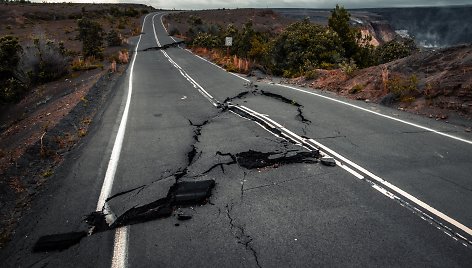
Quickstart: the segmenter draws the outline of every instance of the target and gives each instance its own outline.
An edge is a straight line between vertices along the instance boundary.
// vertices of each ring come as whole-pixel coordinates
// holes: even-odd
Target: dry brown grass
[[[233,72],[244,73],[248,73],[251,68],[253,64],[250,60],[245,59],[237,57],[236,55],[232,56],[228,56],[225,51],[218,49],[196,48],[192,48],[193,52],[203,57],[207,58],[211,61],[214,62],[228,71]]]

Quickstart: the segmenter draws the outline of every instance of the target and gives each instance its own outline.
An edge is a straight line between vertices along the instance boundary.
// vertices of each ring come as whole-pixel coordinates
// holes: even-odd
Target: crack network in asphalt
[[[246,250],[250,251],[254,257],[257,267],[262,268],[261,263],[260,265],[258,254],[257,252],[251,243],[253,240],[253,238],[247,234],[243,226],[237,225],[235,222],[235,220],[231,214],[233,208],[233,204],[229,205],[226,205],[226,214],[229,220],[230,228],[232,232],[238,243],[244,246]]]
[[[197,144],[202,133],[202,129],[210,123],[212,119],[224,112],[230,111],[242,117],[256,122],[277,136],[284,139],[278,142],[287,147],[287,141],[293,144],[301,145],[298,142],[283,134],[281,130],[268,124],[263,120],[230,103],[231,100],[244,98],[250,93],[257,94],[257,85],[251,83],[246,86],[253,91],[244,91],[233,97],[227,98],[223,104],[217,103],[220,110],[216,116],[197,125],[188,119],[190,124],[194,129],[193,141],[187,154],[187,167],[178,169],[175,173],[152,182],[152,184],[165,178],[174,177],[176,182],[170,187],[166,196],[141,206],[134,206],[118,216],[114,215],[108,204],[113,199],[133,193],[138,194],[150,185],[144,185],[115,194],[107,199],[104,208],[100,211],[93,212],[86,216],[84,220],[89,226],[88,231],[71,232],[44,236],[40,237],[34,246],[33,252],[61,251],[79,243],[84,238],[93,234],[110,230],[120,227],[136,224],[172,216],[182,206],[203,205],[208,203],[212,190],[215,186],[215,180],[189,181],[180,181],[188,172],[188,168],[197,161],[202,152],[198,152]],[[306,151],[285,149],[285,152],[262,152],[250,150],[234,154],[218,152],[214,155],[230,157],[228,161],[218,163],[204,171],[201,175],[207,174],[219,166],[224,175],[225,171],[224,166],[236,165],[249,170],[269,167],[276,168],[282,165],[298,163],[317,163],[320,155],[318,150]],[[235,225],[230,213],[232,208],[227,207],[227,213],[231,227],[239,243],[252,252],[259,268],[260,266],[257,253],[251,245],[252,238],[246,234],[243,227]],[[297,107],[297,119],[305,124],[312,122],[304,117],[302,110],[303,106],[294,101],[277,94],[261,91],[259,94],[270,97]],[[143,51],[166,49],[170,47],[177,46],[184,42],[177,42],[166,46],[143,49]],[[178,220],[189,220],[193,216],[177,214]],[[244,177],[241,183],[241,199],[244,194],[244,182],[247,175],[244,171]]]

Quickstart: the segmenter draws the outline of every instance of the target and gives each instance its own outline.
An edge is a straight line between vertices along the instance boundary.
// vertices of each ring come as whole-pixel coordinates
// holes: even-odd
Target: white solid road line
[[[320,143],[312,139],[309,140],[332,156],[338,159],[344,163],[349,165],[353,168],[387,187],[398,194],[413,202],[422,208],[428,210],[429,212],[460,229],[472,237],[472,229],[471,229],[459,222],[439,211],[405,191],[369,171],[353,162]],[[357,173],[356,178],[360,174],[356,172]]]
[[[245,82],[250,82],[250,80],[243,77],[235,73],[226,71],[225,69],[218,65],[200,56],[195,54],[188,49],[183,49],[186,51],[199,58],[216,67],[228,73],[241,79],[247,81]],[[168,33],[168,31],[163,22],[163,20],[162,20],[165,14],[162,14],[160,18],[161,23],[165,31]],[[172,36],[168,36],[175,42],[177,42],[177,40]]]
[[[276,84],[276,85],[294,90],[319,97],[335,102],[345,105],[379,116],[395,121],[415,127],[430,132],[443,136],[456,140],[472,145],[472,141],[442,132],[434,129],[417,124],[404,120],[387,115],[367,109],[350,103],[333,98],[326,96],[317,93],[304,90],[294,87],[286,85],[280,84]]]
[[[113,254],[111,267],[114,268],[123,268],[127,267],[128,263],[127,264],[128,256],[128,248],[129,232],[129,228],[127,227],[121,227],[116,230],[115,235]]]
[[[245,106],[238,106],[246,111],[263,119],[270,124],[275,126],[299,140],[311,141],[314,145],[328,153],[335,158],[337,164],[342,168],[357,178],[363,180],[366,178],[360,174],[362,173],[368,176],[397,194],[402,196],[411,202],[422,208],[468,234],[472,237],[472,229],[445,214],[398,187],[365,169],[313,139],[306,139],[292,132],[273,120]],[[451,135],[426,127],[393,117],[376,112],[339,100],[319,94],[284,85],[278,84],[277,85],[320,97],[339,103],[386,118],[409,125],[425,130],[453,139],[467,143],[472,145],[472,141]],[[381,186],[369,180],[373,188],[391,199],[403,200]],[[472,242],[457,233],[453,232],[454,235],[465,240],[463,245],[468,246],[472,246]],[[430,216],[413,206],[411,207],[421,213],[419,216],[425,219],[423,216],[436,221]],[[440,226],[444,227],[445,233],[455,239],[448,231],[452,232],[450,228],[439,222]],[[180,72],[185,72],[185,76],[189,78],[195,83],[197,82],[187,74],[181,67],[177,65]],[[201,59],[213,65],[216,65],[190,51],[189,52]],[[235,74],[232,74],[248,82],[247,79]],[[176,63],[167,55],[166,55],[171,63]],[[153,32],[157,41],[156,31]],[[161,15],[161,22],[164,28]],[[200,87],[205,92],[208,94],[204,89]],[[218,65],[217,67],[221,69]]]
[[[101,212],[104,208],[105,202],[110,195],[112,188],[120,156],[125,133],[127,123],[133,88],[133,72],[138,50],[142,35],[141,34],[136,46],[136,52],[134,53],[131,65],[128,87],[128,93],[125,108],[123,112],[118,131],[115,140],[105,176],[97,204],[96,210]],[[116,268],[122,268],[127,266],[127,253],[128,227],[121,227],[116,230],[113,255],[111,267]],[[141,31],[143,31],[145,22],[148,15],[144,16],[143,25]]]

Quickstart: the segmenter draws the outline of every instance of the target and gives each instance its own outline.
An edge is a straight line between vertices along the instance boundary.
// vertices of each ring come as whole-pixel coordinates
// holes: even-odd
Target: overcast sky
[[[385,7],[418,6],[433,6],[450,5],[471,4],[471,0],[397,0],[387,0],[383,1],[367,0],[348,0],[344,1],[328,0],[277,0],[273,1],[259,0],[172,0],[99,0],[95,1],[91,0],[59,0],[57,1],[46,1],[49,2],[91,2],[115,3],[119,2],[130,3],[141,3],[153,6],[157,8],[172,9],[205,9],[228,8],[263,7],[267,7],[271,8],[282,7],[311,8],[333,8],[338,3],[347,8]],[[33,1],[36,2],[43,2],[43,0]]]

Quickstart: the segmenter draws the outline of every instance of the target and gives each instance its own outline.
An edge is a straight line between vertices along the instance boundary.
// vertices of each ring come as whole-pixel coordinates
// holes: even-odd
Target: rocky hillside
[[[355,99],[373,101],[430,116],[445,119],[452,114],[458,114],[470,119],[472,115],[472,45],[463,45],[434,51],[425,51],[393,62],[356,71],[349,76],[341,70],[317,70],[319,76],[314,80],[306,81],[302,78],[285,81],[287,82],[338,92],[341,94]]]

